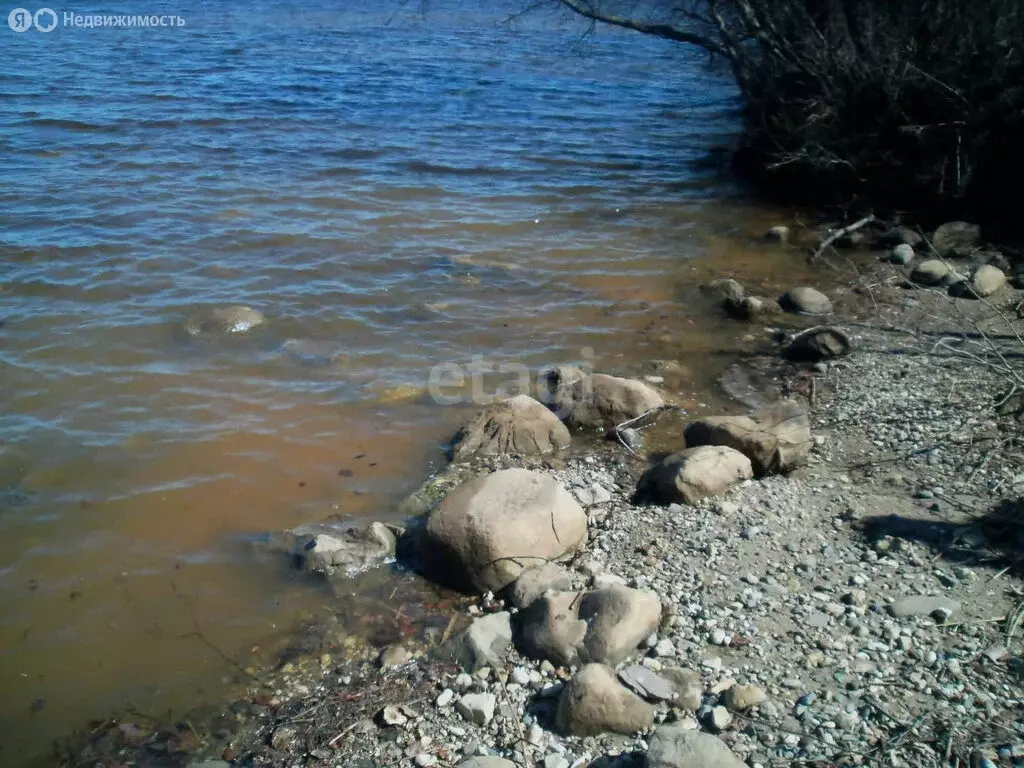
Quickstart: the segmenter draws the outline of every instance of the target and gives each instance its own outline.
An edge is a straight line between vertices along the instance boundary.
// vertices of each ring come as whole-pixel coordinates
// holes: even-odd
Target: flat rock
[[[475,620],[471,626],[454,639],[453,656],[466,671],[474,672],[484,667],[498,667],[504,664],[512,643],[511,614],[505,610]]]
[[[748,415],[710,417],[689,423],[684,430],[684,438],[687,446],[726,446],[740,452],[749,459],[754,471],[759,475],[775,472],[788,472],[804,463],[813,444],[807,411],[799,406],[783,406],[757,411]]]
[[[646,699],[657,701],[669,701],[675,698],[677,694],[676,689],[672,682],[661,676],[645,666],[634,664],[625,667],[618,672],[619,680],[638,695]]]
[[[725,705],[731,710],[738,712],[742,712],[762,704],[767,698],[765,691],[758,686],[750,685],[735,685],[725,691],[723,697]]]
[[[697,730],[688,729],[681,725],[674,724],[660,726],[650,739],[647,754],[644,761],[644,768],[746,768],[746,764],[741,760],[717,737]]]
[[[452,442],[452,455],[454,460],[463,461],[475,454],[486,455],[514,454],[524,456],[544,455],[567,449],[571,441],[568,429],[546,406],[528,395],[523,394],[493,403],[458,432]]]
[[[834,310],[831,300],[823,293],[811,287],[796,287],[785,293],[778,301],[779,305],[786,311],[804,314],[817,315],[824,315],[831,314]]]
[[[524,608],[549,591],[569,591],[573,585],[571,575],[567,569],[555,563],[546,563],[539,566],[525,570],[508,589],[508,600],[514,607]]]
[[[912,596],[899,599],[888,606],[889,613],[896,618],[906,618],[922,616],[932,616],[941,623],[960,611],[961,605],[958,601],[942,596]]]
[[[653,707],[619,683],[612,668],[601,664],[590,664],[583,667],[564,688],[560,697],[556,714],[556,727],[562,733],[579,736],[589,736],[609,731],[624,734],[630,734],[647,729],[653,724],[655,712]]]
[[[736,483],[753,476],[752,464],[747,456],[731,447],[716,445],[700,445],[667,456],[648,470],[641,479],[638,488],[638,494],[656,503],[669,504],[676,502],[691,504],[705,497],[720,494]]]
[[[587,540],[587,520],[585,512],[567,490],[548,475],[523,469],[507,469],[471,480],[454,489],[428,516],[421,542],[421,551],[426,565],[440,581],[480,592],[501,590],[514,581],[528,568],[570,555],[582,548]]]
[[[617,585],[584,592],[548,593],[534,602],[520,614],[518,644],[526,655],[564,666],[590,662],[617,665],[635,651],[638,645],[657,629],[661,615],[661,602],[655,594]]]
[[[846,333],[836,327],[820,326],[800,332],[789,342],[783,353],[787,359],[800,362],[818,362],[832,359],[847,355],[852,345],[850,338]]]
[[[541,382],[546,391],[544,401],[568,425],[612,431],[619,425],[663,406],[664,401],[660,394],[648,384],[640,380],[621,378],[599,373],[589,374],[568,365],[546,371]]]

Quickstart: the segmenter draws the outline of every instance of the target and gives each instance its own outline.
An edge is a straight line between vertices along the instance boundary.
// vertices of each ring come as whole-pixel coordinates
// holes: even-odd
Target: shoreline
[[[1000,745],[1024,745],[1020,647],[995,653],[1002,625],[1024,595],[1020,574],[977,518],[1016,484],[1013,421],[992,414],[1004,383],[997,373],[899,329],[906,326],[920,333],[966,323],[985,306],[973,301],[952,313],[950,298],[894,287],[895,268],[879,265],[860,272],[854,288],[836,297],[837,313],[828,320],[852,337],[852,353],[818,368],[784,362],[775,353],[754,358],[752,381],[775,383],[765,398],[801,397],[809,405],[814,443],[808,463],[790,473],[744,481],[721,495],[688,505],[636,506],[632,496],[646,464],[609,440],[568,459],[473,459],[458,470],[470,475],[521,466],[554,478],[585,503],[591,540],[570,566],[574,590],[604,580],[659,594],[663,608],[657,634],[630,657],[656,674],[672,666],[690,672],[697,712],[667,701],[654,705],[656,721],[716,734],[739,759],[756,766],[826,759],[840,765],[869,764],[888,749],[904,764],[917,764],[929,738],[968,756],[977,748],[996,761]],[[639,736],[566,737],[552,732],[554,707],[573,670],[525,658],[512,648],[502,662],[468,678],[437,650],[469,622],[504,607],[491,600],[453,599],[452,621],[440,631],[385,658],[403,663],[382,671],[377,648],[365,648],[343,662],[322,638],[219,716],[222,728],[199,733],[193,724],[160,730],[112,722],[78,758],[114,757],[128,764],[221,767],[228,765],[452,765],[477,753],[506,757],[523,766],[642,765],[650,730]],[[947,599],[964,613],[956,622],[937,623],[929,616],[893,616],[893,604],[916,593]],[[455,701],[469,692],[493,696],[497,712],[479,725],[456,713]],[[767,698],[754,708],[725,706],[731,682],[757,689]],[[735,327],[771,345],[779,330],[757,321]],[[678,436],[686,420],[673,414],[652,428]],[[580,493],[596,484],[606,491],[599,501]]]

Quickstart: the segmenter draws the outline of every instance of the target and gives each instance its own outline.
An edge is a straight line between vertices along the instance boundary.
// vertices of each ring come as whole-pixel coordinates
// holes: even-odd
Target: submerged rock
[[[520,395],[493,403],[472,421],[463,427],[453,440],[452,455],[455,461],[465,460],[474,454],[490,455],[513,454],[528,456],[548,454],[566,449],[570,444],[570,436],[567,428],[552,412],[541,403],[528,395]]]
[[[191,336],[223,335],[242,334],[264,324],[267,320],[262,313],[250,307],[239,305],[206,309],[189,317],[183,325],[184,331]]]
[[[303,570],[329,577],[340,576],[350,576],[386,562],[394,557],[397,549],[398,537],[396,530],[382,523],[375,522],[362,529],[339,530],[331,528],[318,530],[302,529],[286,532],[285,537],[292,538],[291,552],[297,566]]]
[[[638,495],[656,503],[667,504],[680,502],[691,504],[702,498],[722,493],[737,482],[754,477],[750,459],[742,453],[730,447],[715,445],[700,445],[670,455],[649,469],[641,479],[638,488]]]
[[[456,488],[428,516],[422,539],[421,551],[428,567],[440,581],[477,591],[499,591],[517,579],[525,569],[550,561],[561,559],[579,550],[587,542],[587,520],[585,512],[567,490],[548,475],[523,469],[508,469],[471,480]]]

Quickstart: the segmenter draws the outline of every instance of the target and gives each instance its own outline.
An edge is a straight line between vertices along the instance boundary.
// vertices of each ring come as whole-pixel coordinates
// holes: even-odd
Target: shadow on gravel
[[[983,564],[1000,569],[1007,568],[1024,576],[1024,497],[1014,500],[1004,500],[985,514],[968,523],[953,523],[914,519],[896,515],[879,516],[865,519],[861,524],[861,533],[879,549],[883,549],[898,540],[915,541],[930,547],[950,562],[974,565]]]

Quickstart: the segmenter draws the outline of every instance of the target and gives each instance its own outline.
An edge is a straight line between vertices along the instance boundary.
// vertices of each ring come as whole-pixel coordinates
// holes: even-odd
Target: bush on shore
[[[739,87],[745,115],[745,134],[735,158],[739,169],[767,195],[782,201],[906,211],[929,218],[960,217],[1000,224],[1017,223],[1015,196],[1010,193],[1024,177],[1024,4],[1016,0],[668,0],[639,5],[611,0],[550,0],[596,23],[605,23],[701,47],[729,65]]]

